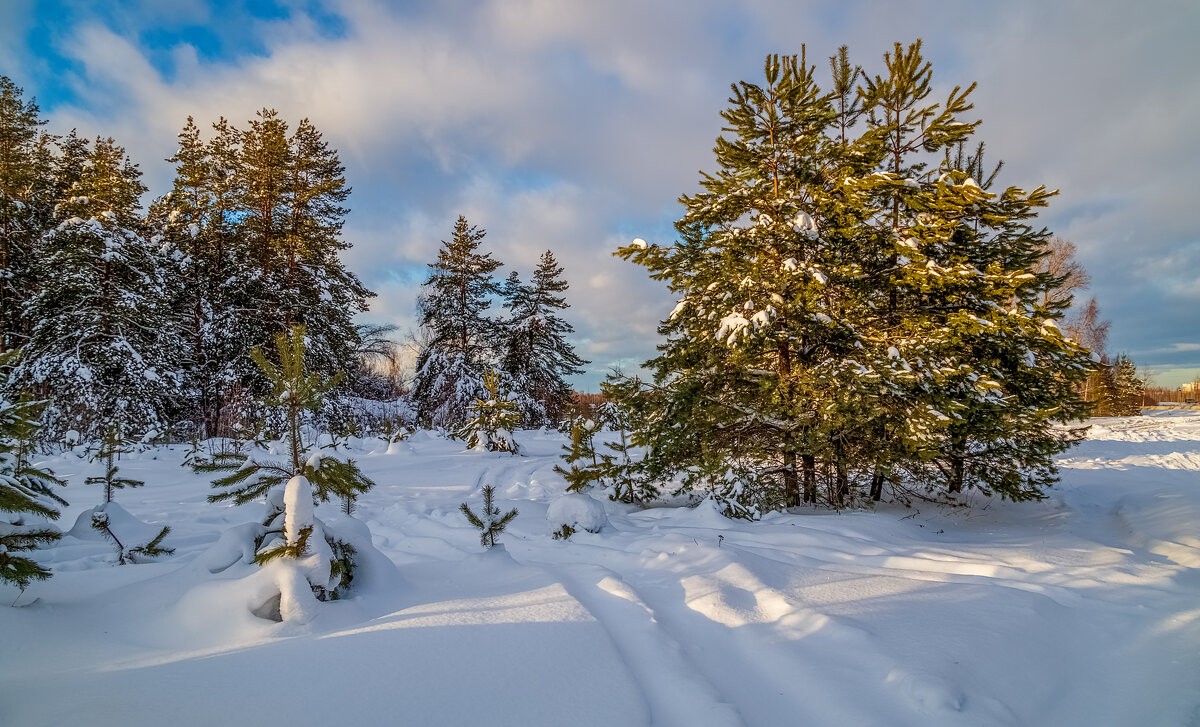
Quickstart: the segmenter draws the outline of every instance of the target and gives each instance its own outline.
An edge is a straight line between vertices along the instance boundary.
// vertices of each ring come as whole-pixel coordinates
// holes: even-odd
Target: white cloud
[[[54,125],[116,136],[143,165],[152,190],[166,188],[176,132],[190,113],[202,124],[223,115],[239,123],[263,106],[277,107],[288,120],[309,116],[341,152],[355,191],[347,234],[355,245],[348,262],[380,291],[376,314],[399,320],[411,315],[412,279],[420,277],[459,212],[486,229],[499,258],[527,272],[542,249],[553,248],[566,269],[585,356],[606,360],[650,355],[667,293],[639,269],[608,254],[622,238],[650,232],[677,213],[676,197],[697,188],[697,169],[713,169],[711,149],[731,80],[758,79],[766,52],[795,52],[809,40],[808,60],[825,76],[826,58],[847,42],[856,61],[874,69],[892,41],[923,37],[940,89],[979,80],[975,98],[990,158],[1008,162],[1001,181],[1028,187],[1042,182],[1064,190],[1043,221],[1076,243],[1094,281],[1091,291],[1114,322],[1110,348],[1153,357],[1189,328],[1200,289],[1200,240],[1193,228],[1191,169],[1200,149],[1193,125],[1200,116],[1200,78],[1192,32],[1200,19],[1200,6],[1167,3],[1065,2],[846,4],[815,6],[782,0],[761,0],[732,8],[716,1],[648,3],[631,0],[581,4],[539,0],[490,0],[473,6],[445,2],[406,12],[364,0],[341,4],[346,33],[330,39],[304,14],[252,25],[263,53],[207,61],[186,45],[171,50],[173,73],[161,75],[137,41],[138,23],[204,23],[209,17],[202,2],[175,11],[146,0],[109,26],[87,19],[72,28],[60,47],[82,63],[77,105],[52,110]],[[15,27],[28,16],[0,5],[0,27]],[[0,64],[10,65],[7,48],[18,33],[0,29]]]

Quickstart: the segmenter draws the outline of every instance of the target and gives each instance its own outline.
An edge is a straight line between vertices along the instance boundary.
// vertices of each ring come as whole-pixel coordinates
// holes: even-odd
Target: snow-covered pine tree
[[[272,386],[269,404],[285,409],[284,460],[267,459],[273,450],[255,455],[229,454],[214,457],[212,461],[197,468],[201,471],[231,471],[211,484],[217,491],[209,496],[210,503],[230,500],[239,504],[262,498],[266,500],[266,514],[255,544],[255,561],[263,566],[283,558],[295,567],[279,580],[281,592],[280,615],[285,620],[304,617],[306,601],[340,598],[353,580],[356,568],[355,549],[315,516],[314,503],[339,498],[348,514],[356,498],[374,485],[351,459],[345,459],[322,448],[310,453],[303,439],[303,413],[319,410],[322,398],[341,382],[341,373],[327,379],[321,374],[309,371],[305,365],[306,333],[304,325],[294,325],[290,332],[276,335],[277,366],[257,347],[252,353],[255,363]],[[297,589],[301,575],[313,592],[309,596]]]
[[[496,538],[518,514],[518,509],[514,508],[506,513],[501,514],[499,507],[494,504],[495,487],[491,485],[485,485],[482,489],[484,507],[481,514],[477,515],[465,502],[460,505],[460,509],[470,524],[481,531],[481,546],[490,549],[497,545]]]
[[[33,327],[21,361],[14,372],[14,381],[50,401],[45,417],[52,436],[76,429],[86,441],[98,439],[113,424],[130,431],[164,430],[179,412],[183,346],[169,306],[163,260],[158,248],[144,237],[138,197],[145,191],[137,168],[112,139],[97,139],[78,175],[56,207],[56,227],[41,237],[36,265],[39,289],[27,307]],[[68,173],[75,174],[73,157],[64,153]]]
[[[264,347],[279,331],[286,331],[294,324],[305,324],[308,334],[309,369],[331,377],[350,360],[358,342],[358,329],[352,324],[352,315],[366,309],[366,299],[373,295],[339,261],[338,252],[350,246],[340,236],[347,210],[343,205],[350,193],[337,152],[330,148],[314,125],[304,118],[289,137],[288,126],[273,109],[262,109],[242,134],[239,169],[242,216],[239,228],[249,245],[249,259],[257,274],[249,290],[261,326],[258,344]]]
[[[231,324],[224,284],[234,266],[230,265],[229,201],[227,192],[222,199],[219,189],[229,172],[214,162],[211,145],[203,140],[193,118],[189,117],[180,135],[177,151],[168,161],[175,164],[176,174],[171,191],[151,205],[147,220],[161,241],[163,252],[170,257],[172,273],[170,290],[171,306],[178,318],[186,350],[185,388],[191,413],[208,437],[216,434],[222,391],[228,380],[222,358],[238,356],[237,347],[223,345],[240,326]]]
[[[68,503],[53,491],[55,487],[65,485],[50,470],[37,467],[32,461],[34,442],[39,426],[38,422],[44,403],[23,399],[14,400],[6,394],[8,372],[20,351],[11,351],[0,355],[0,580],[14,584],[23,590],[34,580],[45,580],[51,573],[32,559],[14,554],[32,550],[58,540],[62,534],[48,522],[59,517],[58,506]]]
[[[519,454],[519,447],[512,433],[520,423],[520,417],[515,403],[506,397],[501,388],[499,374],[493,369],[488,369],[484,375],[483,383],[487,394],[487,399],[477,398],[470,408],[471,417],[458,432],[458,436],[466,440],[469,450],[482,446],[486,451]]]
[[[54,200],[52,185],[53,175],[51,149],[52,138],[39,130],[45,124],[34,101],[24,101],[21,90],[8,77],[0,76],[0,352],[21,346],[28,334],[28,322],[24,307],[33,293],[35,249],[37,241],[48,225]]]
[[[423,426],[455,429],[466,421],[471,403],[485,395],[483,372],[498,334],[496,323],[486,315],[492,297],[499,292],[492,275],[502,264],[478,249],[486,231],[469,224],[464,216],[459,216],[450,241],[443,241],[436,262],[429,265],[431,271],[418,302],[421,318],[420,325],[429,334],[416,362],[416,376],[411,396],[416,406],[418,420]]]
[[[1126,354],[1122,353],[1118,357],[1114,366],[1116,370],[1115,374],[1116,406],[1114,414],[1120,416],[1135,416],[1141,413],[1142,404],[1146,382],[1145,378],[1140,376],[1134,363]]]
[[[836,352],[856,338],[850,324],[831,307],[844,298],[841,270],[854,277],[853,259],[840,259],[819,237],[817,200],[840,193],[832,145],[823,133],[837,118],[829,98],[818,89],[811,69],[799,58],[771,56],[766,63],[767,85],[735,84],[729,108],[721,113],[732,135],[716,140],[717,172],[702,179],[703,192],[681,198],[687,211],[677,225],[680,241],[666,248],[638,240],[618,253],[646,267],[682,297],[659,331],[668,337],[647,367],[654,371],[661,407],[647,422],[648,469],[663,478],[682,472],[686,487],[723,488],[736,468],[739,497],[770,508],[801,504],[801,470],[810,485],[813,462],[821,447],[820,363],[840,358]]]
[[[565,377],[583,373],[582,366],[588,363],[577,355],[567,338],[575,329],[558,314],[569,306],[562,294],[568,289],[568,282],[562,278],[563,270],[558,264],[551,251],[547,250],[540,258],[529,285],[522,285],[513,272],[504,288],[505,307],[511,312],[504,328],[504,343],[500,367],[510,377],[514,387],[539,404],[545,418],[538,419],[534,412],[526,412],[526,426],[535,427],[560,421],[571,398],[571,389],[565,382]]]

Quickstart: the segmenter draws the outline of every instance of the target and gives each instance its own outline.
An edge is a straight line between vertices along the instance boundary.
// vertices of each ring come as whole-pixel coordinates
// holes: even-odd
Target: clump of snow
[[[641,238],[636,238],[632,241],[631,245],[640,249],[647,249],[647,244],[645,240]]]
[[[314,514],[312,491],[309,481],[304,476],[295,476],[290,479],[285,487],[283,498],[285,517],[285,526],[284,531],[289,545],[294,545],[298,540],[302,530],[313,526]]]
[[[555,500],[548,506],[546,515],[551,532],[559,531],[565,525],[577,530],[584,530],[591,533],[598,533],[609,522],[602,504],[585,494],[579,493],[568,493]]]

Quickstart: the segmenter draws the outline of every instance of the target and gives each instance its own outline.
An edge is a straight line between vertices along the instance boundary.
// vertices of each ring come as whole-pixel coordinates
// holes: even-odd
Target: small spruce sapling
[[[481,545],[490,549],[496,545],[496,538],[518,514],[518,510],[514,508],[501,516],[499,508],[495,506],[494,501],[495,487],[490,485],[485,485],[482,489],[484,505],[481,517],[475,514],[465,502],[461,504],[460,509],[467,519],[469,523],[481,531]]]
[[[36,467],[30,461],[34,441],[40,428],[39,420],[46,403],[31,401],[25,398],[14,401],[0,394],[0,580],[14,584],[22,591],[34,580],[44,580],[50,577],[50,572],[31,559],[14,555],[58,540],[62,535],[44,520],[58,519],[60,513],[56,506],[68,503],[51,489],[66,484],[49,470]],[[15,350],[0,355],[0,392],[6,388],[9,368],[19,355]]]
[[[493,369],[489,369],[484,375],[483,382],[488,395],[487,399],[476,399],[470,408],[471,417],[463,427],[457,432],[458,436],[466,439],[468,448],[476,448],[482,443],[486,451],[519,454],[519,448],[511,432],[520,424],[521,416],[516,403],[505,397],[501,390],[499,374]]]

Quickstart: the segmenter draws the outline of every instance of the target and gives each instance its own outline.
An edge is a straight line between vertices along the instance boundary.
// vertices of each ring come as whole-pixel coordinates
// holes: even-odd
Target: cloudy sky
[[[1128,352],[1164,386],[1200,375],[1200,233],[1194,177],[1200,154],[1200,3],[1090,0],[1047,2],[877,2],[570,0],[379,2],[368,0],[215,0],[115,2],[4,0],[0,2],[0,70],[37,100],[53,130],[110,135],[126,146],[155,196],[169,189],[175,137],[189,114],[203,125],[223,116],[242,123],[261,107],[275,107],[290,121],[309,117],[339,150],[354,192],[345,236],[354,244],[347,263],[379,294],[370,316],[410,329],[418,285],[459,213],[488,231],[484,246],[525,278],[545,249],[552,249],[566,269],[580,354],[594,362],[576,386],[593,390],[603,371],[617,363],[629,368],[653,354],[656,324],[673,306],[662,287],[610,252],[633,237],[669,243],[681,193],[696,191],[700,170],[713,169],[712,148],[731,81],[760,79],[766,53],[798,53],[803,42],[820,69],[841,44],[849,44],[853,61],[876,73],[893,42],[923,38],[939,89],[979,81],[974,103],[991,159],[1007,162],[999,183],[1062,190],[1042,223],[1077,244],[1103,314],[1112,321],[1109,350]]]

